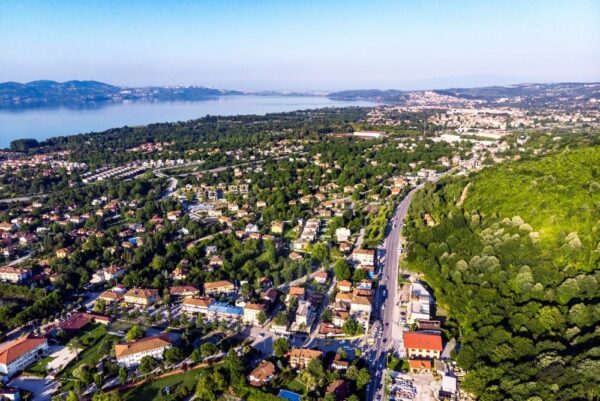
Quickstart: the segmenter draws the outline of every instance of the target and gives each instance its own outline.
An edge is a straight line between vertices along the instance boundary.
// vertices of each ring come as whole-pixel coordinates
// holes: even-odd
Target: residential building
[[[159,297],[158,290],[154,289],[147,289],[135,288],[127,291],[124,296],[124,301],[129,304],[133,305],[144,306],[146,307],[151,305],[158,301]]]
[[[260,387],[266,384],[271,381],[274,376],[275,372],[275,366],[272,362],[266,361],[262,361],[248,376],[248,380],[249,384],[256,387]]]
[[[29,269],[27,269],[11,266],[0,267],[0,281],[5,281],[13,283],[19,283],[25,280],[32,275]]]
[[[261,312],[265,312],[266,308],[265,304],[248,303],[244,306],[243,311],[243,322],[247,324],[255,325],[259,325],[260,323],[258,318]]]
[[[170,295],[177,298],[186,297],[190,297],[199,295],[200,290],[191,285],[180,285],[178,286],[174,286],[170,287],[169,291]]]
[[[314,274],[314,280],[319,284],[324,284],[327,282],[328,276],[327,272],[325,271],[319,271]]]
[[[339,227],[341,228],[337,228],[335,233],[336,239],[338,243],[345,242],[349,240],[351,233],[350,229],[343,227]]]
[[[342,293],[352,292],[352,282],[351,282],[347,280],[341,280],[343,281],[339,281],[336,285],[339,291],[344,292]]]
[[[199,314],[207,314],[210,306],[214,300],[209,297],[198,297],[196,298],[190,297],[183,299],[182,306],[182,310],[187,313],[192,314],[198,313]]]
[[[172,347],[172,341],[168,333],[164,333],[157,336],[144,338],[130,343],[122,344],[117,344],[114,346],[117,363],[121,366],[128,368],[139,365],[142,358],[148,356],[160,360],[163,358],[164,351]]]
[[[43,357],[48,348],[48,342],[46,338],[38,338],[28,335],[15,340],[10,341],[0,344],[0,374],[11,377],[25,369],[30,365]]]
[[[442,339],[440,333],[414,332],[408,331],[403,332],[404,345],[406,352],[409,358],[439,358],[440,354],[443,349],[442,344]]]
[[[293,368],[298,368],[302,369],[308,366],[309,362],[314,359],[320,359],[322,356],[322,352],[317,350],[313,350],[305,348],[293,348],[289,354],[290,360],[290,366]]]
[[[419,320],[430,320],[431,316],[430,314],[431,298],[430,294],[421,283],[412,283],[410,289],[410,298],[407,307],[407,323],[412,324]]]
[[[356,249],[351,253],[351,258],[352,262],[361,266],[375,266],[375,251],[367,249]]]
[[[231,294],[236,292],[235,284],[229,281],[225,280],[213,282],[206,282],[204,285],[204,291],[205,295],[211,295]]]

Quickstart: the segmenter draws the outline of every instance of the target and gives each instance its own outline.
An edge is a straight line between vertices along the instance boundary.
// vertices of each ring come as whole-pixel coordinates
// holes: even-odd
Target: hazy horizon
[[[500,85],[534,82],[583,82],[600,81],[600,2],[580,0],[566,3],[550,1],[482,3],[473,1],[420,3],[381,1],[364,3],[356,1],[307,2],[197,2],[119,1],[87,2],[41,1],[22,2],[7,0],[0,7],[0,39],[3,44],[3,55],[0,59],[0,81],[26,82],[45,79],[60,81],[93,80],[128,87],[193,85],[237,90],[330,91],[352,89],[392,89],[409,90]]]

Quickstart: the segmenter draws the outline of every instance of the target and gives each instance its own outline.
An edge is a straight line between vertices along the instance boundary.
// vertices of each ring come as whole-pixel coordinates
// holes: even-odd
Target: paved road
[[[379,313],[378,319],[382,322],[383,332],[381,337],[377,339],[375,345],[376,353],[372,363],[373,378],[367,398],[368,401],[379,395],[383,398],[386,357],[387,350],[394,342],[396,346],[401,344],[402,328],[395,323],[399,320],[393,317],[399,313],[399,307],[396,307],[398,286],[399,250],[399,239],[403,223],[413,196],[417,189],[412,189],[396,208],[394,215],[390,221],[391,227],[384,242],[385,260],[382,270],[380,283],[375,300],[375,313]]]

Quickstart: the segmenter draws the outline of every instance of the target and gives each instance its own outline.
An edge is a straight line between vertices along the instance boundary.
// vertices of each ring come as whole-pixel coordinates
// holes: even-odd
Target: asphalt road
[[[401,341],[402,329],[395,322],[394,315],[399,313],[397,303],[399,258],[400,254],[399,247],[399,239],[404,219],[408,211],[409,206],[416,189],[413,189],[399,204],[390,222],[391,227],[383,244],[384,252],[384,263],[382,269],[380,282],[375,300],[375,312],[382,325],[382,335],[377,339],[374,347],[376,352],[371,364],[372,380],[367,397],[368,401],[380,395],[383,400],[384,388],[384,374],[386,363],[386,354],[391,345]]]

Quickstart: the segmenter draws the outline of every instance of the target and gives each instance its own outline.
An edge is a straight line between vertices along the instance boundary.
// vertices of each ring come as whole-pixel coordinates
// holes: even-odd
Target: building
[[[46,338],[39,338],[28,335],[15,340],[6,342],[0,345],[0,375],[4,375],[11,377],[25,369],[30,365],[43,357],[48,348],[48,342]]]
[[[285,223],[281,221],[276,221],[271,224],[271,232],[274,234],[283,234],[285,227]]]
[[[121,294],[111,290],[110,290],[102,292],[98,298],[98,299],[110,304],[111,303],[116,302],[120,302],[123,298],[123,294]]]
[[[155,303],[158,299],[158,290],[154,289],[141,289],[135,288],[127,291],[124,296],[124,301],[129,304],[133,305],[146,306],[150,306]]]
[[[9,266],[5,266],[0,268],[0,281],[5,281],[13,283],[19,283],[25,280],[32,275],[29,269],[25,269],[17,267]]]
[[[328,277],[328,275],[326,271],[319,271],[314,274],[314,280],[319,284],[326,284]]]
[[[407,323],[412,324],[419,320],[430,320],[431,316],[430,315],[431,297],[429,293],[421,283],[412,283],[410,289],[410,298],[407,307]]]
[[[293,348],[290,352],[289,356],[290,360],[290,366],[293,368],[299,368],[301,369],[307,366],[311,360],[316,359],[320,359],[322,356],[322,352],[317,350],[313,350],[305,348]]]
[[[339,291],[344,293],[351,292],[352,292],[352,286],[353,288],[352,282],[351,282],[347,280],[341,280],[343,281],[339,281],[336,285]]]
[[[349,240],[351,233],[350,229],[343,227],[339,227],[341,228],[337,228],[335,233],[336,239],[338,243],[345,242]]]
[[[198,297],[196,298],[190,297],[183,299],[182,306],[182,310],[187,313],[192,314],[198,313],[199,314],[207,314],[210,306],[213,302],[213,299],[209,297]]]
[[[237,292],[234,283],[226,280],[222,280],[220,281],[212,282],[208,282],[204,284],[204,291],[205,295],[212,295],[231,294]]]
[[[249,303],[244,306],[243,311],[243,322],[247,324],[260,325],[259,318],[260,313],[266,311],[266,305],[264,304]]]
[[[146,356],[161,360],[163,357],[164,351],[172,347],[172,342],[167,332],[157,336],[144,338],[127,344],[115,344],[115,356],[119,365],[128,368],[139,365],[142,358]]]
[[[170,295],[177,298],[186,297],[190,297],[199,295],[199,291],[196,287],[189,285],[181,285],[179,286],[172,286],[169,290]]]
[[[256,387],[260,387],[266,384],[271,381],[274,376],[275,372],[275,365],[268,361],[262,361],[248,376],[248,380],[249,384]]]
[[[126,271],[123,267],[114,266],[110,266],[110,267],[96,271],[93,275],[89,283],[95,284],[99,284],[104,283],[113,279],[115,279],[124,275]]]
[[[430,373],[432,369],[432,364],[430,359],[410,359],[408,360],[409,368],[410,372],[415,373]]]
[[[403,333],[404,345],[407,354],[409,358],[439,358],[443,349],[442,344],[442,339],[440,333],[434,333],[416,332],[406,331]]]
[[[360,266],[375,266],[375,251],[366,249],[355,249],[351,255],[351,261]]]
[[[326,389],[326,393],[334,395],[336,400],[339,401],[345,400],[352,393],[351,390],[350,382],[342,379],[337,379],[328,385]]]

